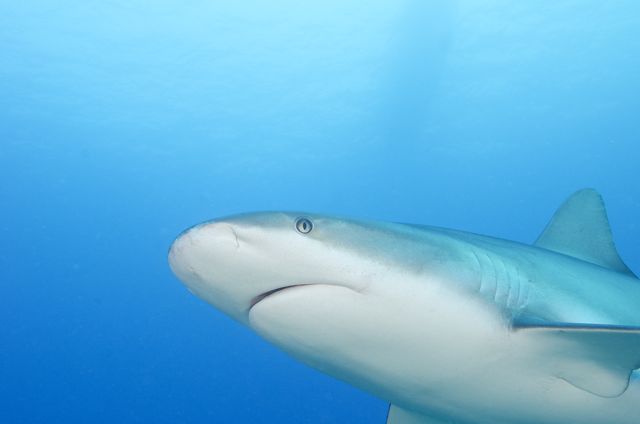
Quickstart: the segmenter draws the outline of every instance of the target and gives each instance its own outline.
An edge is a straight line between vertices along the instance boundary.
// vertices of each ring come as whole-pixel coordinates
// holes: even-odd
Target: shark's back
[[[477,289],[485,298],[490,298],[512,315],[523,319],[562,322],[640,326],[640,281],[624,263],[616,250],[602,199],[596,191],[587,189],[577,192],[560,207],[545,230],[534,244],[527,244],[461,231],[414,225],[415,231],[425,231],[448,238],[462,250],[467,250],[477,265],[480,282]]]

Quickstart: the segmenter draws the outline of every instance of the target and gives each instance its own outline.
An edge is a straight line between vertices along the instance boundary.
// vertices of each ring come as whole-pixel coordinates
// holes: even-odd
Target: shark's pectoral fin
[[[576,387],[601,397],[617,397],[623,394],[629,386],[630,377],[633,370],[640,368],[640,328],[633,327],[581,324],[550,323],[550,324],[514,325],[514,330],[519,334],[530,339],[532,349],[539,350],[538,355],[543,362],[539,365],[546,368],[554,376],[564,380]]]
[[[593,189],[585,189],[575,193],[559,208],[546,228],[536,241],[534,245],[578,258],[635,277],[632,271],[624,264],[615,247],[611,230],[603,200],[599,194]]]
[[[454,422],[450,420],[444,420],[436,419],[412,412],[394,405],[390,405],[389,411],[386,424],[454,424]]]

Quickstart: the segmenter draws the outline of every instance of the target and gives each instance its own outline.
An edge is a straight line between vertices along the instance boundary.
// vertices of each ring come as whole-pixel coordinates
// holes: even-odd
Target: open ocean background
[[[0,423],[385,423],[386,403],[303,366],[187,292],[169,270],[165,253],[180,230],[206,219],[243,211],[289,209],[452,227],[527,242],[535,239],[559,204],[576,189],[594,186],[604,194],[620,253],[631,268],[640,272],[640,1],[551,0],[531,1],[482,0],[236,1],[60,0],[0,1]]]

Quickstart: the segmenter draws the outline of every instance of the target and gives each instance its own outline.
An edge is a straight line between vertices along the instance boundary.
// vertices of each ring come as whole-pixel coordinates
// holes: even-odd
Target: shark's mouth
[[[249,313],[253,307],[260,302],[266,298],[282,291],[298,287],[308,286],[314,284],[294,284],[273,289],[263,293],[253,298],[248,309]]]

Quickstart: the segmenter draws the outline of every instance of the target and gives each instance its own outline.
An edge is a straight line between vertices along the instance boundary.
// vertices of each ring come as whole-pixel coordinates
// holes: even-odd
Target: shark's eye
[[[311,220],[307,218],[303,217],[296,219],[296,221],[295,226],[297,231],[301,233],[306,234],[312,231],[313,227],[313,224]]]

